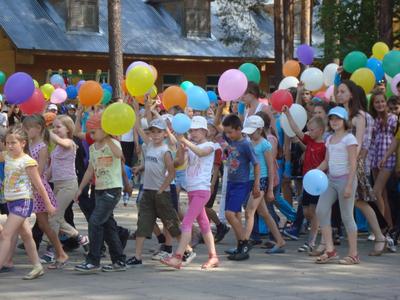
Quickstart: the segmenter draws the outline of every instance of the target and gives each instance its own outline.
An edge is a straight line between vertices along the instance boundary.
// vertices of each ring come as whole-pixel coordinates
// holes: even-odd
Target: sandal
[[[381,256],[385,250],[387,243],[387,241],[385,240],[380,241],[376,240],[374,241],[375,247],[378,244],[384,244],[384,245],[381,250],[377,250],[375,249],[371,251],[368,255],[371,256]]]
[[[62,262],[60,261],[56,261],[48,266],[48,269],[53,270],[59,269],[63,269],[68,263],[67,259],[66,261]]]
[[[181,269],[182,265],[182,255],[178,254],[174,254],[173,256],[164,258],[160,260],[161,263],[170,267],[177,269]],[[173,261],[176,260],[176,262]]]
[[[219,266],[219,260],[216,254],[210,254],[209,257],[208,261],[206,263],[202,264],[201,269],[205,270],[209,269],[216,268]]]
[[[336,250],[335,250],[328,252],[329,251],[325,251],[324,254],[323,254],[316,259],[315,262],[317,264],[325,264],[330,263],[337,260],[339,258],[337,254]]]
[[[349,256],[351,255],[344,257],[343,259],[339,260],[339,264],[346,265],[351,265],[360,264],[360,259],[358,255],[354,256]]]

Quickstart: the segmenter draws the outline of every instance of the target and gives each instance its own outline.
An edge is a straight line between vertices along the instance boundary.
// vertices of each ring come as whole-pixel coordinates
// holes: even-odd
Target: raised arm
[[[285,105],[283,108],[283,114],[284,112],[288,120],[290,126],[293,131],[300,140],[303,140],[304,136],[304,134],[297,125],[294,120],[290,112],[288,107]]]

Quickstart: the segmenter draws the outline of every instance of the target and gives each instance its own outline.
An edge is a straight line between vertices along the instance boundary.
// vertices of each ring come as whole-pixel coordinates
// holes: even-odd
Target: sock
[[[161,234],[157,236],[158,242],[160,244],[164,244],[166,240],[164,234],[161,233]]]

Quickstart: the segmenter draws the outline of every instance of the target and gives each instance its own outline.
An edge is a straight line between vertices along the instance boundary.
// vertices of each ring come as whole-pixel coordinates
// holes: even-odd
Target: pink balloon
[[[56,104],[63,103],[67,98],[67,94],[65,90],[61,88],[56,88],[58,89],[55,89],[53,93],[52,93],[50,98],[50,102]]]
[[[330,85],[332,86],[329,86],[327,90],[325,92],[325,97],[329,102],[334,93],[334,85]]]
[[[35,88],[35,89],[31,97],[25,102],[21,104],[20,103],[20,108],[23,113],[27,115],[38,114],[42,113],[44,111],[45,105],[45,100],[43,94],[39,88]]]
[[[396,75],[395,75],[392,80],[391,83],[391,89],[394,95],[399,96],[399,92],[398,91],[397,86],[400,81],[400,73]]]
[[[128,67],[126,71],[126,74],[125,75],[127,76],[130,70],[137,66],[144,66],[148,68],[153,74],[154,76],[153,70],[150,66],[150,65],[145,62],[141,61],[136,61],[132,63],[128,66]]]
[[[231,69],[224,72],[219,79],[218,84],[218,90],[220,98],[224,101],[234,101],[239,99],[245,92],[247,88],[248,83],[247,78],[245,74],[239,70],[235,69]]]

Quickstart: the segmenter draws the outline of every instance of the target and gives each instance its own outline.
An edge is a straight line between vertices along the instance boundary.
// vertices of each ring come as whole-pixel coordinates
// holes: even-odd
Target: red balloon
[[[20,108],[23,113],[27,115],[38,114],[43,113],[46,103],[45,104],[45,99],[43,94],[39,88],[35,88],[35,89],[31,97],[25,102],[21,104],[20,103]]]
[[[275,111],[280,112],[282,111],[283,106],[285,106],[290,107],[293,103],[293,98],[290,92],[286,90],[278,90],[274,92],[273,92],[270,99],[270,102]]]

